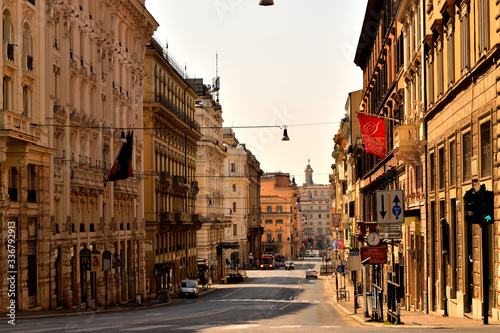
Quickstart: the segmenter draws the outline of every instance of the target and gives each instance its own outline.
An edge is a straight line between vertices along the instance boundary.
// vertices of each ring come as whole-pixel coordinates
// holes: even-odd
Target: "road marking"
[[[271,326],[268,328],[299,328],[303,326],[301,325],[283,325],[279,326]]]
[[[343,326],[321,326],[321,328],[340,328]]]
[[[142,331],[154,329],[161,328],[170,327],[174,325],[157,325],[155,326],[150,326],[136,327],[132,328],[122,329],[119,331]]]
[[[253,328],[261,326],[262,325],[254,324],[242,324],[240,325],[234,325],[223,327],[218,327],[222,330],[231,330],[244,329]]]
[[[155,316],[163,314],[161,313],[154,313],[150,314],[144,314],[147,316]]]
[[[201,329],[213,327],[213,325],[196,325],[194,326],[189,326],[176,328],[170,329],[173,330],[201,330]]]
[[[320,303],[320,301],[314,301],[314,303]]]

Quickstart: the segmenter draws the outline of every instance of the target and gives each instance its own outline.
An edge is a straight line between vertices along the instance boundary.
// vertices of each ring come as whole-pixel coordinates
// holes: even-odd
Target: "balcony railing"
[[[160,103],[166,107],[176,115],[179,119],[183,121],[187,124],[192,128],[196,129],[198,131],[200,130],[200,126],[198,122],[197,122],[193,119],[188,118],[187,114],[177,107],[172,101],[168,99],[168,97],[163,94],[155,94],[155,102],[156,102]]]

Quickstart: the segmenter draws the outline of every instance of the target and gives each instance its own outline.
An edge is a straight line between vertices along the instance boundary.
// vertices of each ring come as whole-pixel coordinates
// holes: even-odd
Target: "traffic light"
[[[476,192],[473,187],[465,192],[464,199],[466,200],[465,209],[466,213],[465,220],[470,223],[477,224],[481,224],[481,218],[480,191]]]
[[[494,196],[492,191],[484,190],[482,193],[481,207],[482,212],[481,217],[481,223],[487,224],[491,224],[494,223]]]
[[[479,191],[475,191],[475,189],[471,188],[465,192],[464,199],[466,200],[465,209],[467,213],[465,217],[465,220],[470,223],[483,225],[484,224],[489,224],[494,222],[494,195],[492,191],[486,190],[485,186],[483,183],[480,187]]]
[[[310,235],[308,238],[308,242],[311,242],[312,238]]]

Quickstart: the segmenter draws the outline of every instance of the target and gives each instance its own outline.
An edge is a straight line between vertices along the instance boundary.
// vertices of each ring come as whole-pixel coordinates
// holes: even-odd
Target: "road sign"
[[[403,223],[404,219],[404,195],[402,190],[390,190],[386,191],[376,191],[377,209],[377,223]]]
[[[91,264],[92,268],[92,272],[100,272],[102,269],[101,254],[99,250],[94,249],[91,253],[92,260]]]
[[[91,252],[89,249],[85,248],[80,251],[80,270],[82,271],[86,271],[91,270]]]
[[[361,260],[363,261],[369,258],[369,263],[372,264],[383,264],[387,263],[387,250],[386,246],[382,246],[372,247],[367,246],[361,248]]]
[[[391,224],[388,223],[384,224],[380,224],[379,227],[379,233],[381,238],[384,239],[402,239],[402,224],[397,223]]]

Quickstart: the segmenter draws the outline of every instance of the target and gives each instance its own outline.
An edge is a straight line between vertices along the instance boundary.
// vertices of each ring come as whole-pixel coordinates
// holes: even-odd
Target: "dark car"
[[[292,261],[287,261],[285,264],[285,270],[294,270],[294,262]]]

